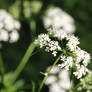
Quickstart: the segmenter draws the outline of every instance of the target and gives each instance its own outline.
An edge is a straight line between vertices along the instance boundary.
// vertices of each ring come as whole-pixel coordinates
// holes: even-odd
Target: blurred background
[[[16,43],[9,44],[7,41],[7,43],[3,43],[2,54],[5,66],[6,73],[14,70],[20,62],[26,51],[29,45],[38,34],[43,33],[46,31],[43,24],[43,16],[45,12],[49,6],[53,5],[62,9],[72,16],[74,18],[76,30],[75,33],[75,35],[79,37],[80,43],[80,47],[85,50],[92,54],[92,0],[0,0],[0,9],[4,9],[8,11],[15,19],[19,20],[21,24],[21,28],[19,32],[20,34],[20,38],[18,42]],[[36,87],[38,87],[39,83],[43,76],[43,75],[40,74],[41,71],[44,72],[48,66],[52,64],[55,59],[51,54],[44,52],[44,50],[36,48],[34,52],[26,66],[22,72],[19,78],[19,79],[23,79],[25,82],[25,86],[22,88],[27,92],[32,92],[30,91],[31,89],[32,82],[33,80],[36,84]],[[47,92],[48,88],[44,86],[43,90],[45,90],[42,92]],[[90,65],[89,63],[89,68],[92,69],[92,62]]]

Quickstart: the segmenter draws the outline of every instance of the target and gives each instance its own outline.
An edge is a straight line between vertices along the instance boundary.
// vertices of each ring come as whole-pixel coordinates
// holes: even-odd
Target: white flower
[[[73,73],[77,78],[77,79],[81,79],[84,75],[87,75],[85,74],[89,71],[88,70],[85,66],[81,65],[82,66],[78,65],[77,66],[77,71]]]
[[[16,42],[19,38],[19,33],[15,30],[10,33],[10,38],[9,42],[11,43]]]
[[[66,31],[65,33],[62,29],[58,29],[58,30],[54,27],[52,28],[47,29],[49,30],[49,34],[53,36],[53,37],[57,37],[60,41],[61,40],[67,37]]]
[[[48,47],[49,47],[47,51],[50,52],[48,51],[52,51],[52,53],[55,57],[57,53],[56,49],[57,50],[61,50],[61,49],[57,41],[49,41],[48,43]]]
[[[82,50],[78,47],[77,47],[74,52],[75,53],[77,57],[76,58],[76,62],[78,62],[78,63],[82,61],[85,66],[87,66],[90,61],[90,54],[83,50]]]
[[[66,56],[61,56],[61,61],[65,61],[66,60]]]
[[[67,89],[68,91],[71,87],[72,86],[71,83],[69,75],[69,72],[68,71],[63,69],[60,71],[61,70],[57,67],[59,66],[55,66],[52,70],[50,74],[48,76],[45,82],[45,84],[49,86],[49,92],[67,92]],[[52,67],[48,67],[46,71],[47,71]]]
[[[12,15],[11,15],[6,11],[2,9],[0,11],[0,41],[8,41],[12,43],[18,41],[19,37],[19,33],[17,32],[20,28],[20,23],[16,20],[14,19]],[[14,31],[15,30],[17,31]]]
[[[57,65],[61,68],[66,68],[64,69],[69,70],[69,67],[72,67],[73,63],[73,59],[70,55],[69,57],[61,56],[61,61],[64,61],[60,64]],[[62,59],[62,57],[63,57],[63,58]]]
[[[45,51],[50,52],[50,50],[55,57],[57,53],[57,51],[61,50],[61,46],[60,48],[58,41],[51,41],[51,40],[47,34],[42,34],[40,35],[39,35],[37,40],[35,40],[35,44],[39,44],[40,46],[40,48],[45,47]]]
[[[52,53],[55,57],[57,55],[57,51],[53,51]]]
[[[21,25],[20,25],[19,21],[15,20],[14,24],[15,28],[16,29],[20,29]]]
[[[6,17],[10,15],[4,10],[2,8],[0,11],[0,22],[4,20],[5,18]]]
[[[90,61],[91,57],[90,59],[90,54],[85,51],[84,56],[83,63],[86,67]]]
[[[43,34],[39,35],[37,41],[36,39],[35,43],[40,45],[41,49],[43,47],[45,47],[45,51],[50,52],[55,56],[56,56],[58,52],[61,52],[62,56],[61,57],[61,63],[57,65],[61,68],[63,68],[67,70],[72,69],[70,68],[74,69],[74,70],[73,74],[79,79],[83,76],[85,75],[88,70],[86,66],[87,66],[90,61],[90,54],[78,47],[79,42],[80,43],[78,38],[76,37],[72,34],[68,34],[61,29],[57,29],[54,27],[52,28],[50,28],[48,34]],[[60,47],[61,45],[62,47],[62,48]],[[60,31],[61,30],[63,31]]]
[[[47,85],[52,84],[56,81],[56,77],[52,75],[50,77],[49,75],[45,81],[46,86]]]
[[[8,32],[3,29],[0,29],[0,41],[8,41],[9,37],[9,36]]]
[[[74,21],[72,17],[64,11],[61,9],[57,7],[56,8],[52,8],[48,10],[47,9],[46,16],[44,19],[44,25],[47,30],[50,26],[54,27],[53,26],[58,30],[60,30],[70,34],[73,33],[74,33],[75,29]],[[49,31],[49,30],[48,29],[48,31]]]
[[[50,86],[49,87],[49,92],[68,92],[62,88],[57,84],[59,83],[54,83]]]
[[[3,22],[4,22],[5,28],[6,30],[11,31],[14,29],[14,21],[12,16],[7,16]]]
[[[49,36],[46,34],[41,34],[39,35],[37,40],[35,40],[35,44],[39,44],[41,49],[42,47],[47,45],[50,40]]]
[[[67,46],[71,49],[69,50],[74,51],[79,43],[80,43],[78,39],[78,38],[73,35],[68,35],[67,38],[68,41]]]
[[[71,87],[72,86],[70,81],[69,72],[66,70],[62,70],[59,74],[60,81],[59,82],[60,87],[62,87],[64,89],[69,90]]]
[[[77,46],[74,52],[75,53],[77,57],[76,56],[76,61],[77,63],[81,62],[84,57],[84,52],[85,51],[81,50],[82,49]]]
[[[59,30],[54,31],[55,37],[56,37],[61,40],[67,37],[67,34],[61,29]]]

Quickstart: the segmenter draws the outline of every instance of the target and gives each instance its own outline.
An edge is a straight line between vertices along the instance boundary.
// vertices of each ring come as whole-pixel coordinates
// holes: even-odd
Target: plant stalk
[[[59,60],[61,56],[61,54],[55,61],[48,72],[45,74],[44,73],[44,77],[42,81],[38,90],[38,92],[41,92],[42,88],[47,77],[50,73],[51,71],[57,63]]]
[[[2,84],[3,82],[5,71],[5,69],[3,60],[1,52],[0,53],[0,71],[2,75],[1,77],[2,79]]]
[[[32,53],[34,50],[36,46],[34,43],[31,43],[28,48],[23,58],[17,68],[14,73],[13,80],[13,82],[17,79],[20,74],[26,65],[29,59],[32,54]]]

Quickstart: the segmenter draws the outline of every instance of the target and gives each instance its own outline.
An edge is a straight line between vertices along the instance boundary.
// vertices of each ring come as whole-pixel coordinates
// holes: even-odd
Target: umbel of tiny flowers
[[[54,67],[48,76],[45,82],[45,85],[48,85],[49,89],[49,92],[66,92],[70,89],[72,85],[70,80],[69,71],[68,71],[64,69],[63,69],[60,71],[59,67],[57,65],[55,66]],[[46,71],[47,71],[51,68],[49,66]]]
[[[44,27],[47,29],[45,30],[52,31],[48,29],[50,28],[48,27],[52,27],[51,26],[56,28],[57,30],[71,34],[75,32],[75,30],[74,19],[71,17],[73,16],[71,16],[63,10],[61,8],[57,7],[52,7],[54,8],[50,8],[45,12],[45,16],[43,20]]]
[[[0,11],[0,44],[2,42],[6,42],[7,41],[11,43],[17,42],[19,38],[19,35],[18,30],[20,29],[20,25],[19,21],[15,20],[11,14],[10,14],[6,11],[2,9]]]
[[[84,75],[85,76],[88,71],[87,66],[90,61],[90,54],[83,50],[79,47],[78,46],[79,42],[80,43],[78,39],[78,38],[71,34],[71,35],[64,32],[57,32],[57,30],[53,29],[49,29],[53,31],[52,32],[48,32],[48,34],[44,34],[44,33],[39,35],[37,39],[35,40],[35,44],[37,44],[41,47],[39,48],[45,48],[45,51],[50,52],[55,56],[60,53],[60,57],[59,55],[58,60],[56,60],[57,62],[54,62],[55,63],[51,66],[53,66],[50,70],[45,77],[46,78],[48,74],[49,74],[51,70],[54,66],[55,64],[59,61],[58,67],[59,66],[61,68],[63,68],[67,70],[73,69],[74,70],[73,73],[77,78],[77,79],[81,79]],[[42,84],[40,85],[43,85],[43,81]],[[40,89],[42,88],[41,86]],[[44,80],[45,82],[45,79]]]
[[[40,35],[39,35],[37,40],[35,40],[35,44],[40,44],[40,48],[45,47],[46,47],[45,50],[45,51],[50,52],[50,50],[55,57],[57,53],[57,51],[61,50],[61,46],[60,48],[58,41],[52,41],[47,34],[42,34]]]

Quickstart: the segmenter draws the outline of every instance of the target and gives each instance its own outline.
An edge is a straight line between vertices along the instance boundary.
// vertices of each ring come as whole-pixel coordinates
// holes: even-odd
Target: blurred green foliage
[[[39,34],[46,31],[45,30],[43,25],[42,16],[43,16],[46,9],[51,5],[53,5],[61,8],[71,15],[75,20],[76,31],[75,35],[79,37],[80,39],[81,45],[80,43],[81,48],[85,49],[86,50],[90,53],[92,54],[92,0],[0,0],[0,9],[5,9],[11,13],[16,19],[20,20],[21,24],[20,35],[20,40],[16,43],[12,44],[4,43],[3,47],[2,52],[3,57],[6,70],[7,73],[13,71],[17,66],[21,60],[28,47],[28,46],[33,39],[35,37]],[[27,64],[19,78],[19,79],[23,79],[25,82],[25,84],[23,88],[24,90],[25,88],[26,92],[32,92],[30,91],[32,88],[32,80],[38,87],[39,83],[39,80],[41,80],[42,76],[40,73],[42,71],[44,72],[47,66],[51,65],[55,59],[49,53],[45,53],[43,50],[39,50],[36,48],[31,58]],[[22,81],[16,83],[20,86],[23,84]],[[92,62],[90,65],[89,63],[89,68],[92,69]],[[42,90],[46,90],[45,88]],[[16,87],[16,84],[15,85]]]

